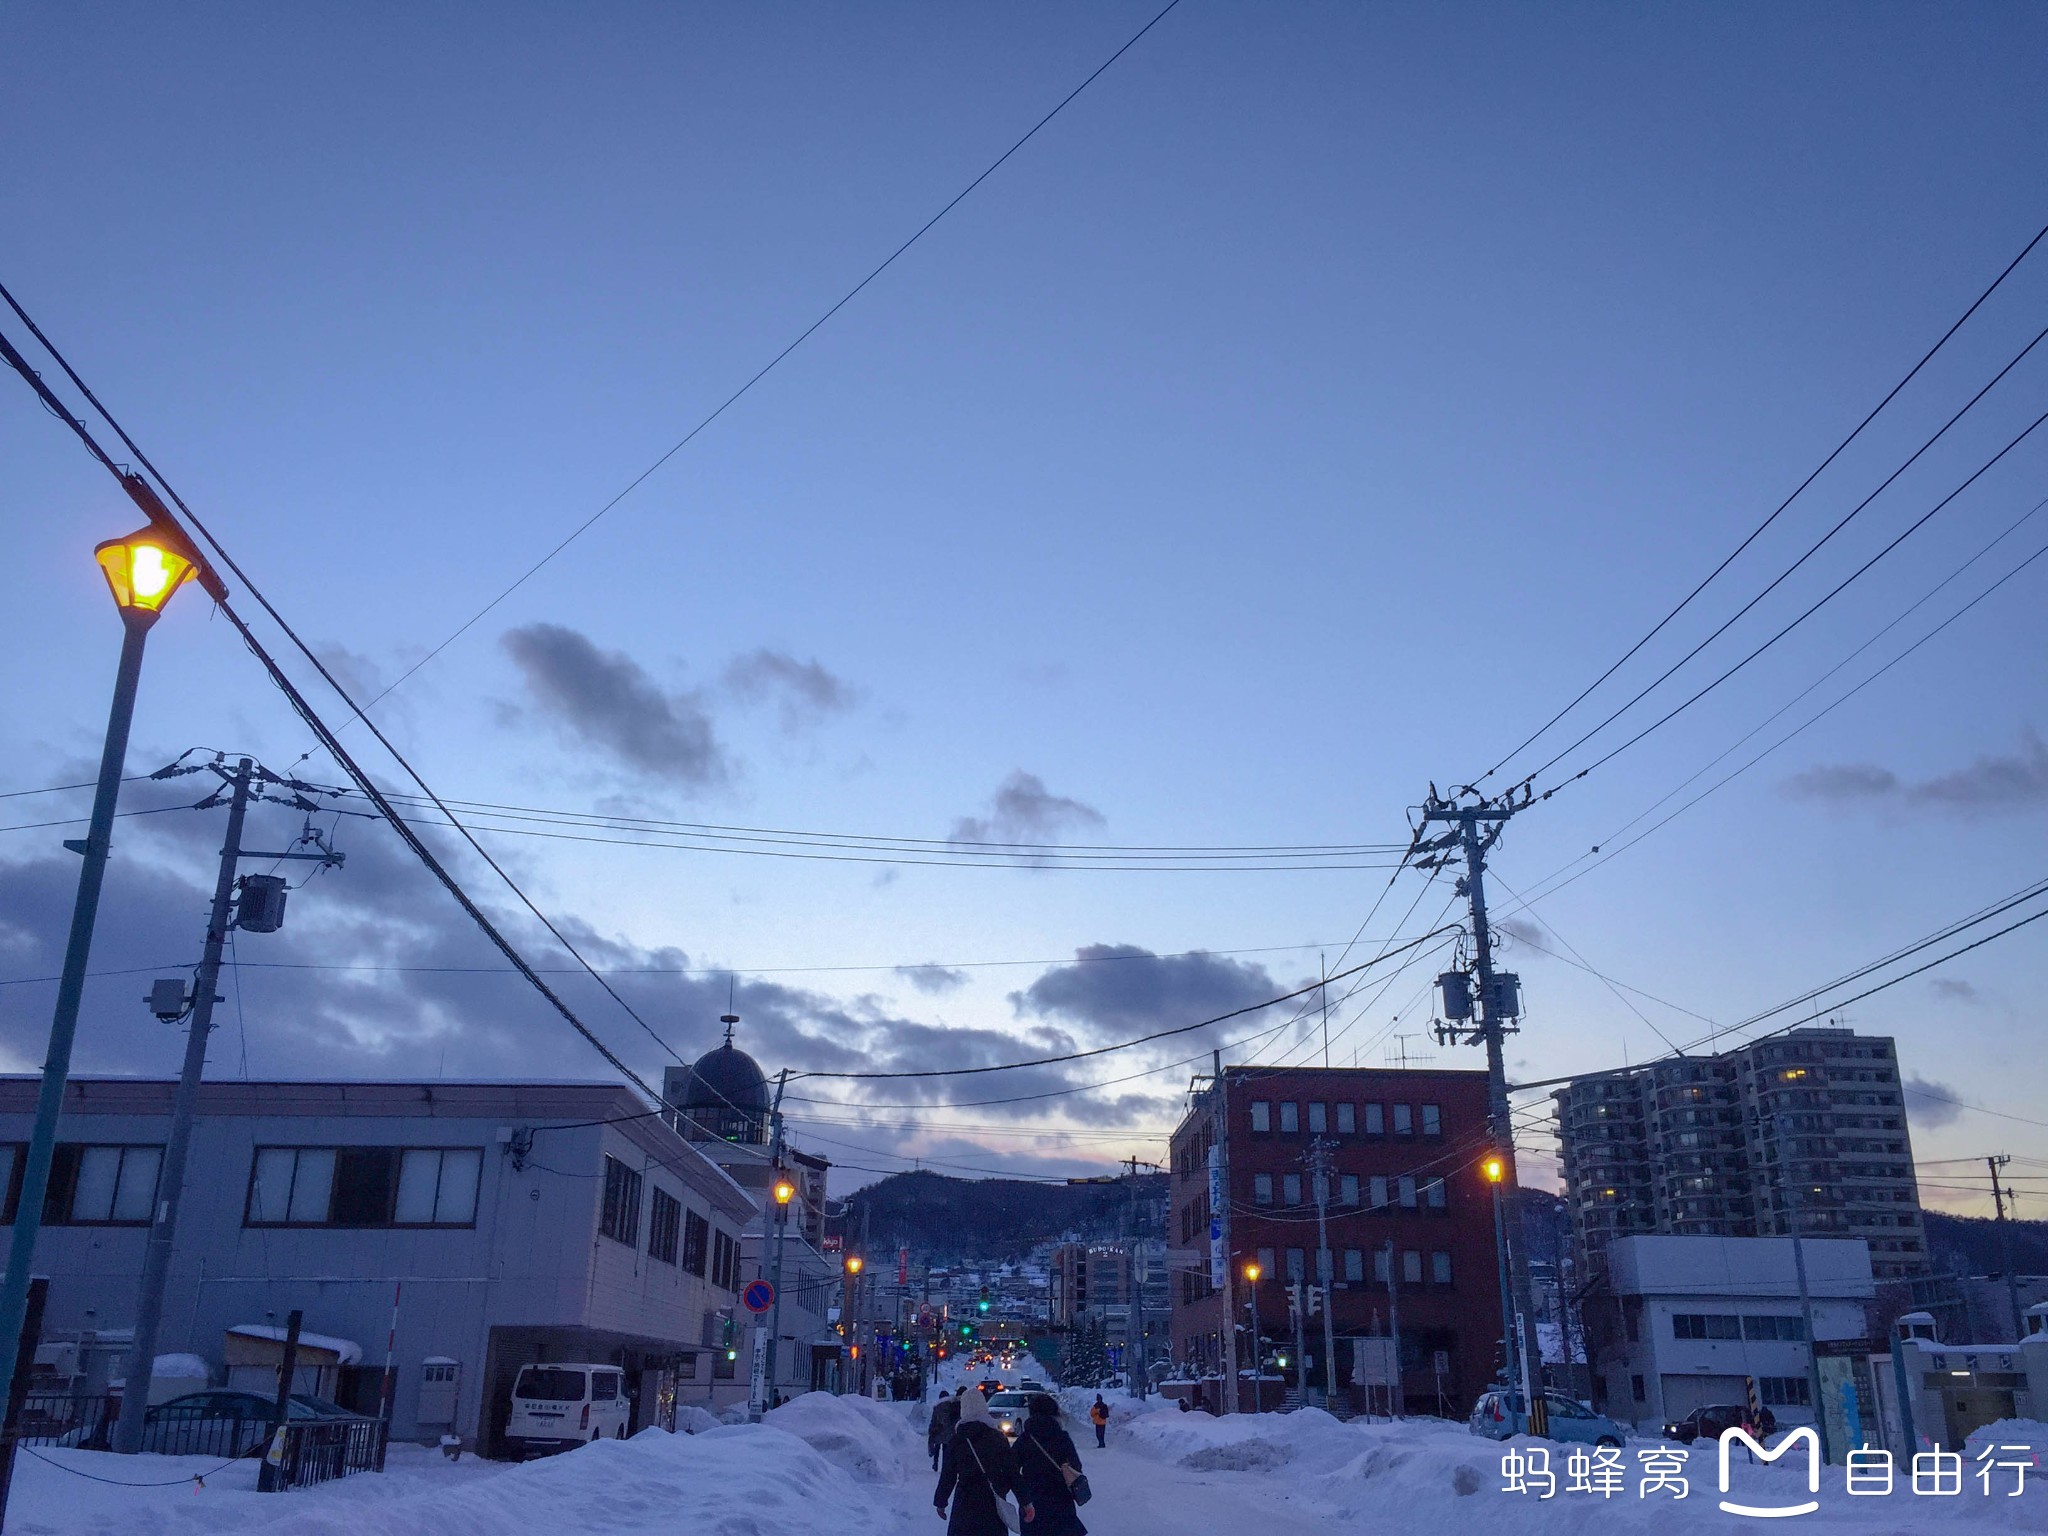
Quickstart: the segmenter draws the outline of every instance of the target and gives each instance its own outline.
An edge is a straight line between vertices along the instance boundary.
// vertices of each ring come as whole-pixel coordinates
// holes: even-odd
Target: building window
[[[255,1152],[245,1206],[245,1226],[424,1227],[469,1227],[475,1224],[482,1159],[480,1148],[318,1147],[259,1147]]]
[[[1373,1271],[1375,1283],[1386,1284],[1390,1279],[1390,1251],[1383,1247],[1373,1251]]]
[[[1290,1173],[1283,1176],[1283,1203],[1289,1206],[1299,1206],[1302,1202],[1302,1180],[1300,1174]]]
[[[1308,1128],[1311,1133],[1321,1134],[1327,1131],[1327,1105],[1322,1102],[1310,1102],[1308,1106]]]
[[[1289,1283],[1298,1283],[1304,1281],[1307,1273],[1306,1252],[1303,1248],[1288,1248],[1286,1252],[1286,1272]]]
[[[481,1151],[472,1148],[456,1149],[407,1149],[402,1152],[392,1219],[394,1226],[469,1226],[474,1224],[481,1164]]]
[[[1273,1201],[1273,1180],[1270,1174],[1255,1174],[1253,1180],[1254,1202],[1261,1205],[1270,1205]]]
[[[1285,1101],[1279,1105],[1279,1128],[1282,1134],[1294,1134],[1299,1132],[1299,1105],[1292,1101]]]
[[[1430,1209],[1440,1211],[1447,1209],[1446,1183],[1440,1177],[1426,1182],[1423,1187],[1424,1204]]]
[[[1356,1119],[1355,1106],[1349,1102],[1341,1102],[1336,1105],[1336,1125],[1338,1133],[1342,1135],[1351,1135],[1356,1133]]]
[[[1740,1316],[1728,1314],[1672,1314],[1673,1338],[1684,1340],[1739,1340],[1743,1336]]]
[[[1433,1104],[1425,1104],[1421,1106],[1422,1124],[1422,1134],[1431,1137],[1440,1136],[1442,1131],[1440,1106]]]
[[[1344,1254],[1344,1278],[1349,1283],[1362,1283],[1364,1276],[1364,1255],[1360,1249],[1345,1249]]]
[[[1265,1133],[1271,1131],[1271,1104],[1265,1101],[1252,1101],[1250,1105],[1250,1122],[1252,1131],[1256,1133]]]
[[[708,1220],[694,1211],[685,1211],[681,1261],[683,1269],[702,1278],[706,1272],[710,1232]]]
[[[1340,1203],[1354,1207],[1358,1205],[1360,1200],[1360,1181],[1357,1175],[1345,1174],[1339,1177]]]
[[[1765,1405],[1810,1407],[1809,1383],[1805,1377],[1767,1377],[1759,1377],[1759,1395]]]
[[[1436,1251],[1431,1254],[1431,1283],[1442,1286],[1449,1286],[1453,1283],[1451,1257],[1450,1252]]]
[[[160,1146],[128,1146],[61,1144],[55,1146],[44,1207],[44,1223],[54,1225],[148,1225],[153,1218],[162,1151]],[[10,1188],[10,1206],[18,1202],[18,1188]]]
[[[736,1351],[730,1348],[714,1350],[712,1380],[717,1381],[730,1381],[736,1378]]]
[[[712,1284],[726,1290],[735,1292],[740,1288],[739,1273],[739,1243],[723,1231],[713,1230]]]
[[[672,1265],[677,1262],[682,1206],[676,1198],[658,1187],[653,1191],[650,1212],[648,1253],[650,1257]]]
[[[1398,1177],[1399,1204],[1406,1209],[1415,1209],[1418,1203],[1417,1182],[1413,1175],[1403,1175]]]
[[[1268,1247],[1257,1248],[1257,1261],[1262,1277],[1269,1280],[1277,1277],[1275,1249]]]
[[[1364,1106],[1365,1120],[1365,1134],[1375,1136],[1383,1135],[1385,1130],[1384,1119],[1384,1106],[1378,1103],[1368,1103]]]
[[[1804,1318],[1796,1315],[1749,1315],[1742,1318],[1743,1337],[1750,1341],[1780,1341],[1805,1342]]]
[[[1422,1279],[1422,1254],[1418,1251],[1411,1250],[1402,1252],[1401,1257],[1403,1283],[1419,1286]]]
[[[1646,1384],[1644,1375],[1636,1374],[1630,1377],[1632,1397],[1638,1403],[1646,1401]]]
[[[631,1247],[637,1244],[643,1175],[607,1153],[604,1160],[604,1179],[603,1200],[599,1233]]]
[[[1389,1204],[1389,1180],[1384,1176],[1374,1175],[1369,1179],[1370,1207],[1374,1210],[1384,1210]]]
[[[1397,1103],[1392,1106],[1392,1124],[1394,1134],[1404,1136],[1413,1134],[1412,1106],[1404,1103]]]

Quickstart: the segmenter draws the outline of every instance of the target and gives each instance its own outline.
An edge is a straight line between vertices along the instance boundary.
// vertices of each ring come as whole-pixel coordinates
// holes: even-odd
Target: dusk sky
[[[748,394],[373,711],[441,794],[503,806],[921,840],[1187,847],[1404,844],[1431,783],[1463,783],[1568,703],[1689,591],[1830,453],[2048,221],[2048,18],[2038,7],[1235,6],[1187,0]],[[609,502],[1013,144],[1156,12],[1158,5],[13,7],[0,95],[0,277],[300,631],[375,695]],[[2020,570],[1913,652],[1673,821],[1610,853],[1883,668],[2048,544],[2047,428],[1715,693],[1517,820],[1493,857],[1528,1010],[1509,1070],[1518,1081],[1662,1054],[1782,1003],[2048,875],[2048,557]],[[772,1071],[987,1065],[1169,1029],[1290,990],[1445,922],[1449,882],[1384,868],[952,868],[483,835],[684,1059],[714,1045],[730,994],[743,1044]],[[604,1065],[499,963],[452,902],[373,823],[342,818],[348,860],[292,896],[286,930],[243,936],[209,1062],[214,1076],[600,1076]],[[1322,1060],[1321,1017],[1297,1006],[1061,1069],[871,1091],[810,1079],[804,1144],[865,1171],[1083,1172],[1130,1154],[1161,1161],[1193,1068],[1182,1059],[1249,1035],[1235,1060]],[[11,374],[0,380],[7,791],[91,776],[119,626],[89,555],[140,520],[72,436]],[[1850,1007],[1855,1027],[1897,1035],[1928,1203],[1988,1215],[1979,1163],[2000,1150],[2048,1159],[2048,1067],[2038,1046],[2048,923]],[[2047,241],[1854,444],[1669,627],[1490,786],[1538,768],[1615,710],[1782,573],[2048,325]],[[182,1047],[142,1006],[148,981],[195,959],[220,813],[178,811],[121,822],[75,1069],[170,1074]],[[1832,541],[1697,659],[1536,781],[1563,782],[1738,661],[1889,542],[2048,409],[2048,346],[2028,357]],[[151,638],[130,764],[144,773],[195,746],[296,763],[310,742],[196,588]],[[77,863],[57,846],[75,827],[0,835],[0,1066],[40,1064]],[[1424,1035],[1446,947],[1331,989],[1331,1060],[1380,1065],[1399,1037]],[[557,978],[588,1022],[650,1077],[671,1057],[587,979]],[[568,964],[473,860],[459,867],[539,961]],[[14,827],[85,814],[86,791],[7,799]],[[199,798],[200,778],[128,786],[124,810]],[[2048,1163],[2015,1170],[2021,1216],[2048,1216]],[[1129,1077],[1108,1089],[1033,1102],[939,1107]],[[1480,1052],[1408,1040],[1440,1065],[1483,1065]],[[288,839],[298,818],[271,806],[252,837]],[[387,784],[400,778],[359,725],[348,734]]]

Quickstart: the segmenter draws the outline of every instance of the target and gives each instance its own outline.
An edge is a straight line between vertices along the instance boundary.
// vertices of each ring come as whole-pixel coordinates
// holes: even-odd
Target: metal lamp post
[[[16,1372],[35,1247],[43,1218],[59,1117],[65,1092],[86,973],[147,634],[175,591],[199,570],[196,558],[173,531],[153,526],[97,546],[94,552],[122,617],[123,639],[87,837],[64,844],[83,859],[38,1096],[36,1116],[24,1163],[17,1213],[0,1290],[0,1383],[11,1383]]]
[[[1502,1381],[1512,1387],[1517,1378],[1517,1342],[1511,1289],[1509,1283],[1509,1261],[1505,1228],[1502,1182],[1505,1174],[1505,1160],[1497,1154],[1490,1154],[1483,1159],[1482,1170],[1492,1188],[1493,1208],[1497,1250],[1498,1281],[1502,1310],[1502,1338],[1503,1344]]]

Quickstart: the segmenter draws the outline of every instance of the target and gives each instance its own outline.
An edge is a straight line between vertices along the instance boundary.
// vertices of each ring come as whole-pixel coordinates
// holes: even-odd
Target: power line
[[[1805,479],[1704,578],[1685,597],[1572,700],[1477,779],[1474,784],[1483,783],[1562,720],[1655,637],[1759,538],[1826,469],[1846,450],[1978,310],[2048,234],[2045,224],[1936,342]]]
[[[553,560],[733,406],[873,282],[1011,158],[1167,16],[1181,1],[1171,0],[960,191],[866,275],[606,503],[577,526],[493,598],[368,702],[371,708],[421,669]]]
[[[2048,421],[2048,412],[2043,413],[1954,489],[1815,602],[1729,668],[1652,723],[1544,793],[1544,799],[1566,785],[1582,778],[1632,747],[1709,694],[1783,639],[1909,538]]]

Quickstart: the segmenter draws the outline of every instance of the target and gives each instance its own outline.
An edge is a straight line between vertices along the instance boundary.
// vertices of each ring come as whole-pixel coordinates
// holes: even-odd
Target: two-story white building
[[[1618,1308],[1619,1351],[1604,1357],[1602,1405],[1610,1415],[1653,1430],[1702,1406],[1745,1403],[1748,1378],[1755,1377],[1761,1402],[1785,1426],[1814,1422],[1808,1371],[1812,1350],[1799,1297],[1792,1238],[1638,1235],[1614,1238],[1607,1251],[1612,1294],[1600,1303]],[[1862,1239],[1805,1239],[1802,1246],[1815,1335],[1823,1350],[1865,1338],[1865,1303],[1875,1295],[1869,1251]]]
[[[274,1379],[279,1333],[294,1308],[318,1343],[306,1351],[306,1383],[362,1411],[377,1412],[390,1364],[394,1437],[424,1439],[455,1432],[488,1454],[498,1448],[517,1367],[535,1361],[597,1361],[625,1366],[636,1427],[668,1421],[679,1403],[721,1408],[745,1399],[749,1386],[742,1235],[759,1214],[755,1198],[623,1085],[586,1082],[211,1082],[201,1086],[159,1350],[199,1357],[213,1385]],[[68,1087],[35,1271],[51,1278],[39,1359],[73,1384],[94,1357],[118,1376],[137,1305],[137,1286],[174,1087],[169,1081],[75,1077]],[[34,1076],[0,1076],[0,1225],[13,1223],[38,1081]]]

